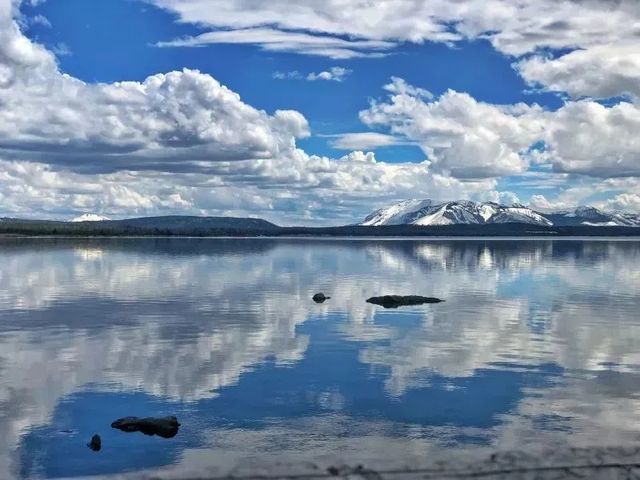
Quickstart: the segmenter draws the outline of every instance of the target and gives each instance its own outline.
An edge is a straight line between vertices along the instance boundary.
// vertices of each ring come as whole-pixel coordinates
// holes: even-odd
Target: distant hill
[[[278,226],[265,220],[253,218],[225,217],[172,216],[160,216],[156,217],[145,217],[97,222],[98,224],[128,226],[136,227],[166,229],[237,229],[260,230],[268,230],[277,229]]]
[[[188,236],[255,235],[277,231],[279,226],[261,219],[249,218],[223,217],[172,216],[160,216],[156,217],[146,217],[117,220],[108,220],[86,219],[66,222],[62,221],[39,220],[8,218],[0,218],[0,233],[9,234],[40,235],[69,235],[106,236],[113,235],[117,236],[128,235],[169,235]]]
[[[640,215],[614,212],[605,212],[593,207],[581,207],[571,210],[547,213],[536,211],[522,205],[507,206],[492,202],[454,201],[438,203],[428,199],[416,200],[403,201],[375,211],[365,218],[360,226],[379,226],[402,225],[431,226],[460,225],[482,225],[516,223],[543,226],[590,226],[595,227],[606,226],[635,227],[640,226]]]

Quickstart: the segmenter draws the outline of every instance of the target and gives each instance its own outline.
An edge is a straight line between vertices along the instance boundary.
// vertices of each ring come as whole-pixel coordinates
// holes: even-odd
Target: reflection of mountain
[[[354,434],[367,434],[364,425],[376,421],[389,422],[388,435],[404,435],[411,428],[441,429],[443,420],[456,432],[484,428],[483,441],[507,442],[505,435],[540,438],[544,433],[533,434],[547,405],[540,398],[558,399],[555,408],[572,428],[571,417],[614,440],[628,438],[620,420],[629,408],[640,410],[629,383],[613,383],[608,390],[589,387],[593,379],[558,379],[562,371],[619,372],[625,379],[640,366],[637,287],[640,283],[640,246],[637,242],[509,241],[411,241],[131,239],[0,241],[0,470],[16,459],[11,453],[22,434],[35,443],[40,430],[69,424],[75,410],[82,411],[92,397],[82,391],[102,391],[114,407],[132,391],[175,405],[190,405],[183,414],[203,421],[248,429],[274,418],[338,413],[361,425]],[[364,298],[385,293],[434,295],[448,300],[444,304],[387,312],[365,303]],[[318,306],[309,299],[318,290],[333,296],[329,302]],[[472,394],[487,409],[473,413],[466,403]],[[593,401],[625,408],[608,416]],[[593,410],[589,419],[576,413],[581,407]],[[591,403],[583,406],[575,397],[583,394]],[[362,405],[368,405],[370,414],[362,415]],[[448,414],[438,412],[449,404]]]

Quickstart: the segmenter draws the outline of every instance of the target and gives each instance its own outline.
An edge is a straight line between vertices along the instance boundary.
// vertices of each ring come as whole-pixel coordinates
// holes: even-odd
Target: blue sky
[[[286,223],[338,223],[360,219],[369,209],[407,198],[467,199],[525,203],[540,209],[567,208],[588,202],[607,209],[640,210],[640,146],[630,137],[640,123],[637,96],[640,92],[640,60],[630,19],[640,11],[634,3],[622,1],[616,7],[594,0],[574,9],[571,1],[520,2],[466,0],[453,6],[442,0],[397,0],[383,4],[333,0],[322,4],[277,0],[269,6],[249,0],[94,0],[2,1],[5,52],[0,57],[0,98],[6,118],[0,118],[1,215],[62,217],[91,212],[113,217],[170,213],[252,215]],[[153,95],[146,83],[156,75],[162,76]],[[215,96],[218,89],[234,98],[226,102]],[[24,190],[24,177],[41,177]]]
[[[59,56],[61,70],[87,82],[142,81],[154,73],[190,68],[206,72],[242,96],[243,100],[255,107],[269,112],[284,108],[298,110],[308,119],[314,136],[298,143],[311,153],[333,156],[342,156],[346,151],[331,148],[331,138],[322,136],[354,131],[369,131],[358,118],[358,112],[368,107],[369,99],[383,96],[382,87],[395,75],[438,96],[450,89],[467,92],[479,100],[498,104],[537,103],[554,109],[562,103],[554,94],[527,92],[527,85],[511,66],[512,60],[497,53],[486,40],[464,42],[454,48],[438,43],[408,44],[384,58],[339,60],[288,53],[266,53],[254,45],[213,44],[202,48],[158,48],[153,45],[167,39],[200,34],[205,30],[197,25],[176,23],[176,15],[151,5],[133,0],[67,0],[46,2],[33,8],[24,8],[25,13],[45,16],[56,28],[35,24],[26,31],[30,37],[53,50],[59,45],[65,45],[71,54]],[[347,68],[353,71],[341,82],[274,79],[274,72],[316,72],[328,70],[335,66]],[[380,157],[388,162],[409,161],[422,161],[426,156],[417,146],[380,148]]]

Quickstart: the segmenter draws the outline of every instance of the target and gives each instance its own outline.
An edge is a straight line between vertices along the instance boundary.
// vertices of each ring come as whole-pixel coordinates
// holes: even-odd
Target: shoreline
[[[400,235],[367,236],[361,235],[350,236],[346,235],[273,235],[269,236],[261,235],[252,236],[248,235],[204,235],[200,236],[186,235],[56,235],[0,234],[0,240],[5,239],[80,239],[85,240],[92,239],[120,239],[129,240],[152,239],[201,240],[299,240],[330,241],[334,240],[347,241],[428,241],[432,240],[439,241],[568,241],[640,241],[640,232],[636,235],[562,235],[552,236],[530,235]]]

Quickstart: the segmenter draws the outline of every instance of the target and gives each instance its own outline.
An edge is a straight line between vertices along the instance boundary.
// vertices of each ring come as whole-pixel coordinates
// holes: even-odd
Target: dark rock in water
[[[90,441],[87,445],[91,450],[96,451],[100,451],[101,449],[101,438],[100,436],[96,434],[97,435],[93,435]]]
[[[152,436],[157,435],[166,438],[173,438],[178,432],[180,424],[175,416],[167,416],[169,417],[157,418],[149,417],[145,418],[131,417],[125,417],[115,421],[110,425],[114,428],[127,432],[135,432],[139,431],[146,435]]]
[[[338,476],[346,478],[351,476],[356,475],[360,476],[364,478],[381,478],[381,476],[375,472],[371,470],[365,470],[364,465],[359,464],[355,467],[351,467],[347,465],[333,466],[329,466],[327,469],[327,473],[332,476]],[[365,475],[370,474],[370,477]]]
[[[434,297],[426,297],[415,295],[404,296],[396,295],[386,295],[384,296],[372,297],[366,300],[369,303],[379,305],[385,308],[396,308],[400,306],[416,305],[420,305],[428,303],[439,303],[444,301]]]
[[[331,298],[324,295],[324,293],[316,293],[312,298],[314,302],[318,303],[322,303]]]

